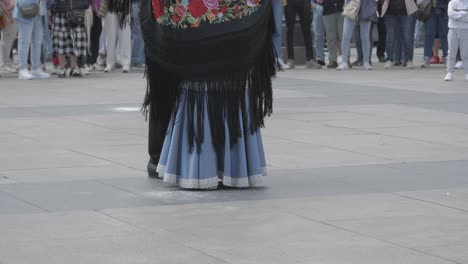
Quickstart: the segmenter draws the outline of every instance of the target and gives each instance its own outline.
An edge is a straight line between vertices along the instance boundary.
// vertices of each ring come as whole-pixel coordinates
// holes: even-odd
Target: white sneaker
[[[372,70],[372,65],[371,67],[370,63],[364,63],[363,68],[366,70]]]
[[[287,60],[287,64],[289,68],[290,69],[294,69],[295,68],[295,64],[294,60],[290,59]]]
[[[104,66],[99,64],[95,63],[93,66],[96,71],[102,71],[106,68]]]
[[[90,71],[88,66],[88,69],[86,66],[85,68],[81,68],[80,70],[82,74],[83,75],[90,75]]]
[[[33,79],[33,77],[31,73],[26,69],[22,70],[20,70],[18,74],[18,79],[23,80],[29,80]]]
[[[345,70],[349,70],[349,65],[346,63],[342,63],[335,69],[341,71]]]
[[[132,70],[140,71],[144,71],[146,68],[145,64],[135,64],[131,66]]]
[[[455,69],[464,69],[463,62],[462,61],[458,61],[455,66]]]
[[[414,65],[412,61],[408,61],[406,67],[408,69],[413,69],[414,67]]]
[[[16,73],[18,72],[16,68],[11,65],[7,64],[3,65],[5,66],[0,67],[0,72],[11,73]]]
[[[340,55],[339,57],[338,55],[337,62],[339,65],[342,64],[342,56]]]
[[[285,64],[283,60],[282,59],[278,59],[279,69],[280,71],[284,71],[290,69],[289,65]]]
[[[452,73],[448,72],[450,73],[447,73],[444,79],[444,81],[452,81],[453,80],[453,76]]]
[[[384,68],[386,69],[390,69],[393,68],[393,62],[391,61],[387,61],[385,64]]]
[[[108,65],[104,70],[104,72],[108,73],[109,72],[113,71],[115,68],[116,67],[112,65]]]
[[[122,72],[125,73],[129,73],[130,71],[130,66],[128,65],[124,65],[122,68]]]
[[[45,72],[40,68],[39,69],[33,70],[31,72],[32,77],[36,79],[45,79],[50,78],[50,74],[49,74]]]
[[[430,68],[430,59],[425,59],[422,65],[421,64],[421,68]]]

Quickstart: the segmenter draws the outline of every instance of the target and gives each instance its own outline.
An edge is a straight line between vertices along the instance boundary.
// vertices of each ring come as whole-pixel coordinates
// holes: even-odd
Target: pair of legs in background
[[[373,69],[370,64],[371,46],[370,37],[371,21],[362,21],[356,22],[344,16],[343,38],[342,42],[343,62],[339,65],[338,70],[345,70],[349,69],[350,47],[353,34],[356,24],[358,23],[360,38],[361,36],[361,44],[363,57],[364,67],[367,70]]]
[[[460,29],[450,29],[448,35],[448,53],[447,70],[447,74],[444,80],[449,81],[453,80],[453,74],[455,67],[457,56],[458,49],[463,62],[465,74],[465,79],[468,80],[468,30]]]

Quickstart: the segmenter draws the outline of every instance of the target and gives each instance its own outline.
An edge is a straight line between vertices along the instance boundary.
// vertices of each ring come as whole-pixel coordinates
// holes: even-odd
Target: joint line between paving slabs
[[[66,150],[73,152],[77,154],[85,155],[86,156],[95,158],[105,161],[110,162],[114,164],[123,165],[121,166],[125,166],[127,165],[117,162],[107,159],[93,155],[89,154],[74,150],[75,149],[66,148]]]
[[[269,137],[274,139],[278,139],[295,142],[296,143],[304,143],[309,144],[313,146],[337,150],[350,153],[357,154],[369,157],[376,158],[377,158],[390,161],[393,163],[395,163],[399,161],[392,158],[381,156],[377,156],[369,154],[351,150],[345,149],[319,144],[290,139],[281,137],[271,136],[263,136],[265,137]]]
[[[102,210],[92,210],[94,211],[112,219],[113,219],[122,223],[133,227],[153,235],[157,235],[156,234],[155,232],[151,230],[134,224],[121,219],[101,211]],[[201,254],[207,256],[223,263],[230,264],[232,264],[231,263],[202,251],[180,242],[174,239],[170,239],[171,241],[172,242],[181,246],[188,248]],[[172,232],[161,227],[157,227],[169,233],[173,233]]]
[[[466,213],[468,213],[468,210],[463,209],[447,205],[435,202],[433,202],[418,198],[404,195],[402,194],[396,193],[392,193],[390,194],[396,195],[401,197],[418,201],[428,203],[428,204],[441,206],[443,207],[452,209]]]
[[[48,210],[39,206],[28,201],[14,195],[8,192],[7,192],[0,190],[0,192],[6,194],[6,195],[11,197],[15,199],[23,202],[39,209],[42,210],[47,213],[48,213],[52,212]],[[0,264],[2,264],[1,262]]]
[[[325,225],[344,231],[348,232],[365,237],[378,241],[392,245],[397,247],[406,249],[430,256],[457,264],[463,264],[463,263],[440,256],[436,255],[423,251],[417,249],[404,246],[390,241],[384,240],[365,234],[354,231],[349,229],[334,225],[328,222],[322,221],[317,220],[300,215],[293,213],[291,213],[297,216],[308,220],[317,223]]]

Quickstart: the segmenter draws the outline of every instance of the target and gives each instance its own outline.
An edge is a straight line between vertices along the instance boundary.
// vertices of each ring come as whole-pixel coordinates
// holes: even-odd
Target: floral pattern
[[[177,28],[198,28],[202,23],[217,24],[249,16],[260,9],[262,0],[176,0],[168,6],[163,4],[163,0],[152,0],[153,13],[158,22],[162,25]]]

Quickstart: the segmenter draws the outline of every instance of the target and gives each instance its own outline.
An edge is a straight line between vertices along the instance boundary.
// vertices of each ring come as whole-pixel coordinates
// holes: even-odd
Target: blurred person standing
[[[122,72],[127,74],[130,70],[132,52],[131,45],[131,34],[132,34],[130,25],[131,5],[131,0],[107,0],[107,11],[104,18],[105,18],[104,27],[106,38],[107,64],[104,72],[111,72],[116,68],[117,58],[122,66]]]
[[[329,63],[327,68],[338,68],[338,63],[337,61],[338,57],[338,47],[341,42],[343,34],[343,28],[344,18],[342,14],[344,2],[344,0],[325,0],[323,3],[323,17],[327,42],[329,53]]]
[[[53,35],[53,48],[58,57],[59,63],[59,67],[58,78],[65,78],[67,74],[65,67],[67,54],[70,58],[70,67],[69,76],[78,77],[82,77],[82,74],[78,66],[78,57],[85,56],[87,55],[87,36],[84,23],[84,18],[85,10],[89,8],[90,2],[89,0],[54,0],[54,7],[55,15],[54,13]],[[78,18],[82,16],[81,20]]]
[[[12,47],[17,35],[17,26],[12,16],[14,4],[13,0],[3,0],[0,3],[0,7],[4,17],[5,27],[1,29],[0,42],[0,72],[17,73],[17,68],[13,65],[13,61],[10,58],[10,54]]]
[[[370,40],[370,32],[372,20],[373,21],[377,19],[376,11],[377,13],[377,3],[373,0],[361,0],[360,3],[358,12],[355,20],[354,20],[347,16],[344,17],[344,28],[342,44],[343,60],[341,64],[337,68],[337,70],[348,70],[350,67],[349,62],[351,41],[355,26],[358,25],[361,38],[361,42],[363,57],[363,65],[365,70],[372,70],[372,67],[369,62],[370,60],[370,53],[371,49]],[[349,4],[354,0],[346,0],[344,5]]]
[[[274,17],[275,23],[276,33],[273,37],[273,41],[275,48],[279,69],[284,71],[289,69],[288,65],[284,63],[283,54],[282,44],[283,28],[283,22],[285,6],[287,5],[287,1],[285,0],[272,0],[273,2],[273,7]]]
[[[140,20],[139,15],[140,7],[139,9],[140,0],[132,0],[132,20],[131,27],[132,35],[131,33],[132,44],[131,42],[132,50],[132,56],[131,63],[133,69],[144,69],[145,65],[144,43],[142,34]]]
[[[414,44],[414,38],[415,18],[413,14],[418,10],[414,0],[384,0],[381,16],[385,18],[386,28],[387,32],[386,39],[386,51],[387,55],[385,67],[386,69],[392,68],[395,58],[399,58],[399,62],[406,62],[407,68],[413,68]],[[404,56],[399,56],[404,51]],[[399,46],[403,46],[402,50]]]
[[[321,65],[314,61],[313,56],[313,49],[311,29],[312,20],[311,13],[311,4],[310,0],[288,0],[285,10],[286,21],[287,27],[287,45],[288,61],[288,65],[291,69],[295,68],[294,45],[294,37],[296,21],[296,15],[299,15],[300,22],[303,36],[304,40],[306,57],[307,63],[305,67],[315,69],[320,69]]]
[[[456,62],[458,49],[460,49],[460,55],[462,59],[464,65],[468,65],[468,0],[451,0],[448,6],[449,27],[448,40],[448,44],[449,48],[448,53],[447,70],[447,74],[444,79],[446,81],[453,81],[453,74]],[[468,67],[465,67],[465,79],[468,80]]]
[[[324,0],[313,0],[311,5],[312,9],[312,17],[313,21],[312,23],[312,27],[314,34],[314,45],[317,63],[321,65],[321,66],[325,66],[325,53],[324,55],[325,33],[323,15],[323,4]]]
[[[42,70],[41,55],[44,36],[44,19],[47,15],[47,8],[45,0],[17,0],[14,6],[13,18],[15,19],[18,27],[18,46],[19,68],[18,78],[21,80],[28,80],[36,78],[42,79],[51,77]],[[31,58],[31,71],[28,70],[28,56],[30,52]]]
[[[426,68],[430,66],[433,55],[433,45],[437,35],[439,36],[441,44],[443,54],[443,58],[441,58],[444,62],[448,54],[448,43],[447,39],[448,29],[448,17],[447,13],[448,5],[448,0],[433,0],[432,3],[431,15],[429,19],[424,23],[425,36],[424,45],[424,62],[420,67]]]

